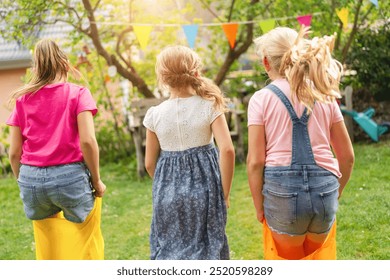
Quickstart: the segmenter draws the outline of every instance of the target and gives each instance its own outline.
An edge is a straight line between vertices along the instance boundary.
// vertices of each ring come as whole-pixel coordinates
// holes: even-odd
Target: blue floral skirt
[[[223,196],[217,149],[213,143],[205,146],[197,147],[181,151],[162,151],[158,160],[155,172],[153,186],[153,214],[150,237],[151,259],[170,260],[210,260],[229,259],[229,248],[225,232],[227,217],[226,205]]]

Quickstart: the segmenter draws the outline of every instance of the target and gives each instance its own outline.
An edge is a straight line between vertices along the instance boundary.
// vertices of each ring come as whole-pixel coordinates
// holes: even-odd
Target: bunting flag
[[[274,19],[270,19],[268,20],[262,21],[259,23],[260,25],[261,30],[262,28],[263,34],[266,33],[274,28],[275,26],[276,21]]]
[[[185,35],[187,39],[187,41],[190,47],[191,48],[193,49],[195,45],[195,42],[198,30],[198,25],[196,24],[192,24],[194,25],[183,25],[182,27],[184,31]]]
[[[236,36],[238,29],[238,24],[236,23],[228,23],[226,24],[222,24],[222,27],[225,34],[229,42],[231,48],[233,49],[235,45],[236,40]]]
[[[348,8],[343,8],[339,10],[336,9],[336,13],[338,16],[343,25],[343,29],[346,29],[348,25],[348,12],[349,14]]]
[[[185,34],[189,47],[194,48],[198,32],[199,26],[205,27],[210,26],[222,26],[223,30],[231,48],[233,49],[236,43],[236,38],[239,25],[254,24],[259,24],[263,33],[266,33],[275,27],[276,21],[281,20],[279,21],[295,18],[301,25],[310,26],[312,17],[322,14],[324,12],[319,12],[308,15],[298,16],[291,16],[267,19],[265,20],[260,20],[242,21],[231,23],[218,23],[214,22],[210,23],[188,24],[184,25],[179,23],[134,23],[115,21],[93,22],[100,25],[106,25],[132,26],[136,37],[142,50],[145,50],[150,40],[150,34],[153,28],[157,26],[160,27],[177,27],[182,28]],[[377,5],[378,0],[369,0],[372,2]],[[345,16],[339,16],[343,22]],[[171,36],[174,41],[176,36]],[[347,24],[346,20],[345,27]]]
[[[296,18],[300,25],[308,26],[312,25],[311,24],[312,15],[306,15],[302,16],[299,16]]]
[[[378,9],[378,0],[370,0],[371,4],[372,2]]]
[[[135,34],[138,40],[142,50],[144,50],[146,47],[148,43],[151,31],[152,31],[152,26],[146,25],[134,25],[133,28]]]

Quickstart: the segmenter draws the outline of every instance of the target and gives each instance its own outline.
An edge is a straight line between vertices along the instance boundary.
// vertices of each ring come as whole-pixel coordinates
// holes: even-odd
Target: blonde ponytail
[[[330,56],[334,46],[334,36],[325,36],[321,38],[306,39],[305,35],[309,33],[309,28],[302,26],[298,33],[292,29],[284,27],[278,27],[258,38],[254,40],[256,47],[256,53],[262,58],[267,58],[273,71],[269,74],[287,79],[290,85],[293,101],[295,98],[306,106],[310,111],[316,101],[328,103],[340,97],[339,90],[339,84],[342,71],[342,64]]]
[[[204,77],[200,77],[199,80],[200,82],[194,84],[194,88],[196,92],[196,94],[200,96],[205,99],[214,101],[215,106],[219,111],[224,112],[228,111],[227,105],[228,99],[224,97],[220,89],[213,81],[209,79]]]
[[[312,40],[303,38],[310,28],[302,27],[292,48],[283,56],[279,70],[279,73],[284,75],[290,83],[291,91],[295,93],[295,97],[309,109],[313,107],[316,101],[327,103],[331,102],[340,97],[339,88],[339,84],[342,71],[342,66],[340,62],[332,58],[331,53],[334,46],[334,36],[325,36],[321,38],[315,37]]]

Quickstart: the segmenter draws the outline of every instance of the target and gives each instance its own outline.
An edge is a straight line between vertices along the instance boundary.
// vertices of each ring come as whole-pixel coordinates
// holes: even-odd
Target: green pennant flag
[[[275,27],[275,23],[276,23],[275,19],[267,19],[269,20],[261,21],[260,24],[260,28],[262,29],[263,33],[266,33],[271,30]]]

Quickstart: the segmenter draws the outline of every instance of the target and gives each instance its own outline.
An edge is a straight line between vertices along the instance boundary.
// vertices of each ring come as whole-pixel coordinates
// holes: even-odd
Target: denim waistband
[[[21,164],[21,166],[23,166],[35,168],[43,168],[50,169],[62,167],[75,165],[79,165],[86,166],[84,162],[74,162],[72,163],[62,164],[58,165],[46,166],[37,166],[26,164]]]
[[[45,182],[50,180],[57,179],[65,178],[74,174],[80,173],[81,174],[86,173],[89,177],[89,172],[84,162],[76,162],[67,164],[51,166],[44,167],[34,166],[23,164],[21,165],[20,170],[19,177],[33,181]]]
[[[317,165],[292,165],[290,166],[266,166],[264,171],[266,175],[274,176],[293,175],[300,176],[304,174],[306,174],[309,176],[331,176],[329,175],[335,176],[333,173]]]
[[[177,157],[185,155],[188,155],[201,152],[215,149],[215,147],[214,143],[212,143],[205,145],[187,149],[182,151],[161,151],[160,154],[161,157]]]

